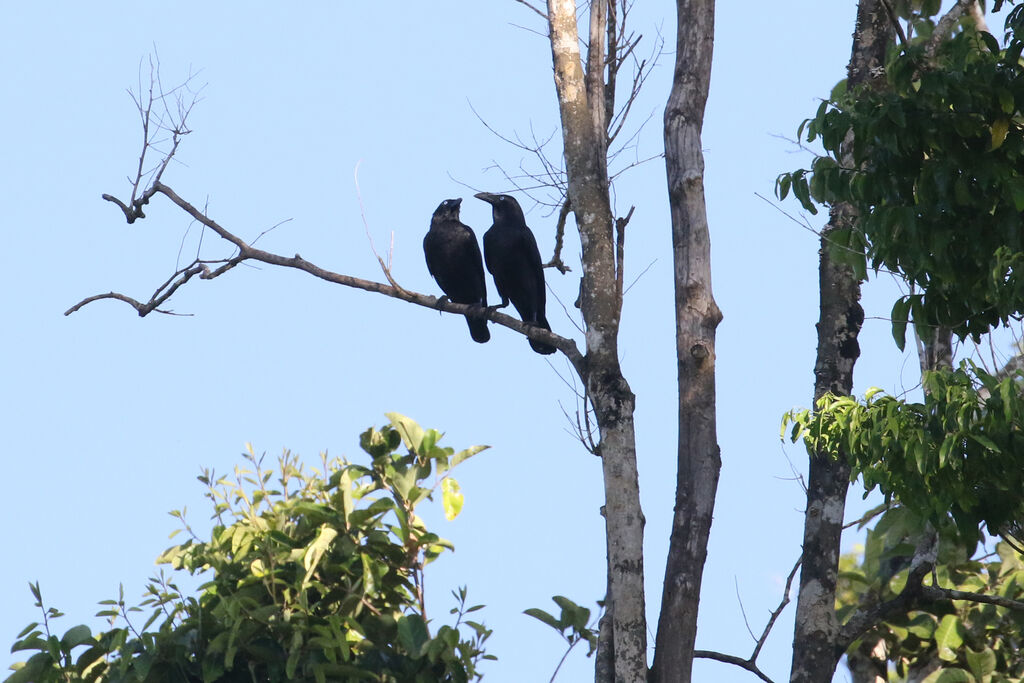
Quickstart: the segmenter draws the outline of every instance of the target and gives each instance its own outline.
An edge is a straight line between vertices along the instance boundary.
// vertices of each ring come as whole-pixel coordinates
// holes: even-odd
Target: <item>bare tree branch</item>
[[[561,255],[564,239],[565,227],[568,216],[571,211],[571,205],[567,197],[561,207],[556,225],[555,238],[555,244],[553,256],[547,263],[543,264],[544,268],[553,267],[560,271],[564,275],[572,269],[562,261]]]
[[[924,591],[923,580],[934,569],[938,550],[938,536],[933,529],[928,529],[918,540],[912,558],[905,586],[895,598],[880,603],[864,605],[858,608],[840,628],[835,641],[836,657],[846,651],[853,642],[871,627],[894,615],[906,613],[912,606],[920,603]]]
[[[970,12],[971,6],[975,4],[977,0],[957,0],[956,4],[939,20],[934,31],[925,48],[926,57],[930,60],[934,58],[939,46],[948,36],[952,31],[957,22],[966,14]]]
[[[962,600],[994,605],[1018,611],[1024,611],[1024,601],[1015,600],[994,595],[985,594],[931,586],[921,586],[921,597],[925,600],[945,601]]]
[[[896,14],[889,0],[880,0],[890,21],[900,40],[901,45],[906,46],[908,43],[908,38],[902,27]]]
[[[802,562],[802,558],[797,560],[787,578],[784,589],[782,598],[779,604],[772,612],[761,635],[756,641],[752,654],[746,659],[713,651],[699,650],[694,651],[694,657],[709,659],[735,665],[749,671],[768,683],[772,683],[771,679],[764,674],[756,665],[756,661],[778,618],[789,603],[793,581]]]
[[[525,0],[513,0],[525,6],[543,18],[546,23],[547,19],[547,15],[536,7],[530,3]]]
[[[625,217],[616,218],[615,222],[616,234],[616,296],[619,308],[621,309],[623,302],[624,289],[625,229],[629,222],[635,210],[635,206],[631,206],[630,210]]]
[[[203,279],[214,279],[240,263],[254,261],[300,270],[332,283],[377,293],[431,309],[478,318],[483,318],[537,340],[553,345],[564,353],[577,372],[585,378],[585,362],[574,341],[522,321],[489,308],[455,303],[405,289],[396,284],[388,285],[330,271],[302,258],[299,254],[289,257],[257,249],[226,229],[181,197],[168,186],[157,180],[143,195],[148,198],[157,193],[162,194],[187,214],[236,248],[238,252],[231,258],[220,262],[221,266],[212,272],[206,264],[219,262],[197,260],[187,268],[177,272],[159,288],[148,302],[142,303],[130,297],[113,292],[87,298],[69,309],[64,315],[71,314],[87,304],[100,299],[116,299],[131,304],[142,317],[154,311],[180,287],[198,274]],[[103,198],[118,204],[131,222],[140,215],[131,216],[125,205],[114,197],[105,194]],[[389,278],[393,282],[388,268],[381,259],[381,264]]]
[[[741,658],[737,656],[729,655],[713,651],[699,650],[695,650],[693,656],[697,658],[709,659],[734,665],[750,672],[766,683],[774,683],[772,679],[762,672],[753,662]]]

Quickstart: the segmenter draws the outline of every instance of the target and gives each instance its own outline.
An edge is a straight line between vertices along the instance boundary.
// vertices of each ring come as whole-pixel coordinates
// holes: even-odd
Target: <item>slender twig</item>
[[[792,585],[798,570],[801,565],[802,558],[798,558],[787,578],[783,593],[782,599],[777,607],[772,613],[761,636],[758,640],[754,650],[750,658],[752,662],[756,660],[770,632],[774,626],[778,618],[790,601]]]
[[[655,264],[657,261],[657,259],[653,259],[634,279],[628,286],[626,286],[623,292],[623,295],[627,293]]]
[[[891,23],[899,38],[901,43],[905,47],[908,43],[908,38],[901,25],[889,0],[881,0],[882,4],[884,7]]]
[[[353,172],[353,177],[358,201],[360,208],[360,213],[364,227],[366,236],[369,242],[371,250],[376,258],[380,266],[385,277],[391,285],[397,289],[404,291],[397,283],[392,276],[390,265],[391,258],[389,250],[389,257],[387,265],[377,251],[371,234],[368,222],[366,218],[365,209],[359,185],[358,174],[361,159],[356,165]],[[392,242],[391,248],[393,251],[393,231],[391,236]]]
[[[577,639],[579,640],[572,641],[566,651],[563,655],[555,669],[550,679],[549,678],[549,683],[553,683],[554,682],[561,667],[563,665],[567,658],[574,648],[582,639]]]
[[[536,7],[531,4],[525,0],[513,0],[525,6],[543,18],[546,23],[547,19],[547,15]]]

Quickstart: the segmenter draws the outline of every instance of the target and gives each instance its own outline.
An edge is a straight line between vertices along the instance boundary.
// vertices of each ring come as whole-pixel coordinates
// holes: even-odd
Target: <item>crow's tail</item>
[[[529,343],[532,349],[537,353],[545,355],[549,355],[554,353],[558,350],[553,346],[533,339],[529,339]],[[549,331],[552,331],[545,317],[541,315],[535,324],[540,327]]]
[[[486,343],[490,338],[490,333],[487,324],[487,320],[483,318],[472,318],[468,316],[466,318],[472,339],[478,343]]]

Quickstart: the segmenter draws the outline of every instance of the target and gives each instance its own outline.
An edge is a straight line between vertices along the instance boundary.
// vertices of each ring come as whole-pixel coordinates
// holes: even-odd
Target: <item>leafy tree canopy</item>
[[[306,472],[297,457],[286,451],[272,470],[250,449],[232,478],[217,478],[208,471],[198,478],[206,485],[215,523],[208,540],[195,535],[180,511],[173,512],[191,538],[165,551],[157,562],[207,578],[196,597],[184,595],[163,573],[151,582],[141,607],[127,607],[123,597],[101,602],[112,628],[95,635],[83,624],[58,635],[50,627],[60,611],[44,606],[38,584],[31,587],[44,621],[26,626],[11,650],[34,653],[17,666],[7,683],[62,681],[316,681],[339,680],[445,682],[461,683],[479,678],[478,662],[494,658],[483,651],[491,630],[465,616],[481,607],[467,606],[465,588],[456,593],[455,623],[440,625],[426,617],[422,578],[425,566],[453,546],[426,527],[415,508],[440,489],[446,515],[452,519],[462,508],[462,496],[450,470],[485,448],[479,445],[459,452],[438,445],[441,435],[393,412],[390,425],[362,433],[359,444],[370,457],[368,466],[322,455],[321,468]],[[141,626],[131,615],[147,609],[150,613]]]
[[[934,683],[959,681],[963,683],[1018,683],[1024,679],[1024,661],[1020,647],[1021,635],[1024,631],[1024,612],[999,605],[968,600],[933,601],[913,610],[890,617],[870,629],[849,649],[858,650],[862,641],[874,644],[879,640],[885,641],[885,658],[894,665],[899,680],[913,679]],[[870,596],[875,602],[893,600],[902,591],[906,582],[915,539],[920,538],[924,530],[924,520],[904,507],[893,507],[884,512],[873,529],[868,530],[863,555],[849,554],[840,558],[839,590],[837,594],[837,613],[842,621]],[[938,563],[933,574],[925,578],[925,585],[1018,601],[1024,598],[1024,564],[1019,553],[1005,543],[997,543],[994,552],[973,560],[973,545],[966,547],[947,532],[939,536]]]
[[[1024,397],[1020,391],[1019,374],[1001,380],[967,361],[957,369],[924,373],[925,402],[908,402],[872,388],[861,401],[857,397],[826,395],[819,400],[816,411],[792,411],[784,417],[783,428],[793,441],[803,440],[809,451],[850,460],[853,476],[860,475],[867,491],[878,489],[889,500],[894,498],[941,528],[953,522],[960,530],[964,541],[974,543],[981,522],[994,534],[1014,528],[1024,515]]]
[[[809,143],[818,139],[827,154],[817,157],[810,168],[780,175],[776,192],[783,199],[791,190],[809,212],[816,213],[816,204],[848,203],[856,210],[857,220],[829,235],[837,258],[851,265],[862,279],[869,266],[898,273],[912,286],[912,292],[895,303],[892,313],[894,336],[902,349],[908,319],[915,320],[922,335],[938,325],[950,328],[959,336],[977,338],[993,327],[1021,317],[1024,303],[1024,71],[1020,58],[1024,43],[1018,36],[1024,17],[1019,6],[1007,16],[1005,49],[992,35],[968,27],[933,46],[928,39],[935,26],[926,15],[917,17],[918,38],[894,49],[885,72],[884,87],[873,82],[849,91],[842,82],[799,129]]]

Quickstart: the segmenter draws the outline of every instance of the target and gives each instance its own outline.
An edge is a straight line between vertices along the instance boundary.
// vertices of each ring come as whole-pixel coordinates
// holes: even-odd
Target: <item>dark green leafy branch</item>
[[[950,327],[959,336],[977,338],[997,325],[1020,319],[1024,301],[1024,70],[1020,58],[1024,43],[1017,37],[1024,17],[1019,6],[1008,15],[1006,48],[991,35],[969,27],[939,44],[925,39],[936,29],[928,18],[917,22],[922,38],[904,45],[888,62],[885,88],[859,88],[849,91],[842,82],[814,116],[801,125],[799,135],[809,142],[819,141],[827,154],[816,158],[811,167],[780,175],[776,185],[780,199],[791,193],[813,214],[818,204],[850,203],[859,213],[855,225],[831,235],[836,258],[852,266],[862,279],[870,268],[897,271],[920,293],[901,298],[893,307],[894,335],[902,349],[907,319],[917,322],[922,333],[936,326]],[[852,156],[853,163],[842,164],[845,154]]]
[[[855,397],[826,395],[818,403],[815,411],[792,411],[784,417],[783,428],[794,442],[802,439],[809,450],[849,460],[853,476],[860,476],[867,491],[878,489],[888,500],[895,499],[939,528],[953,522],[965,540],[976,539],[980,523],[996,535],[1024,519],[1024,401],[1020,388],[1021,373],[1000,379],[967,361],[955,370],[925,372],[923,379],[926,395],[923,403],[904,401],[872,388],[861,401]]]
[[[865,643],[870,651],[879,652],[873,645],[883,641],[885,658],[901,679],[940,681],[973,681],[979,683],[1009,683],[1024,680],[1024,662],[1019,647],[1024,628],[1024,565],[1019,554],[1005,543],[996,544],[996,552],[974,560],[974,545],[964,546],[952,533],[939,532],[935,569],[912,591],[911,565],[915,547],[908,541],[920,535],[926,523],[906,507],[893,507],[885,512],[874,529],[868,531],[862,557],[847,555],[840,559],[840,590],[837,596],[837,607],[846,632],[852,626],[848,620],[867,604],[887,605],[912,592],[909,609],[893,610],[857,635],[847,652],[858,652]]]
[[[456,593],[455,623],[440,625],[426,618],[422,578],[425,567],[453,545],[427,529],[415,508],[440,490],[446,517],[453,518],[462,508],[462,496],[450,470],[483,449],[480,445],[459,452],[438,445],[441,435],[397,414],[389,414],[391,425],[362,433],[359,446],[371,457],[367,466],[321,455],[320,467],[308,473],[295,455],[285,451],[274,470],[250,449],[231,479],[206,471],[198,478],[207,487],[215,524],[207,540],[197,536],[179,511],[174,512],[190,539],[165,551],[157,562],[206,578],[196,597],[186,595],[162,575],[152,579],[140,607],[128,607],[123,599],[103,601],[100,615],[111,619],[111,629],[94,636],[87,626],[73,626],[61,638],[51,632],[52,620],[63,615],[53,608],[44,608],[38,585],[30,586],[45,621],[24,628],[11,650],[32,653],[7,679],[8,683],[64,681],[209,681],[291,680],[324,682],[328,680],[409,681],[463,683],[480,678],[479,662],[493,657],[484,653],[484,644],[491,632],[481,623],[464,618],[481,606],[467,606],[465,588]],[[138,629],[129,614],[147,610],[152,613]]]

